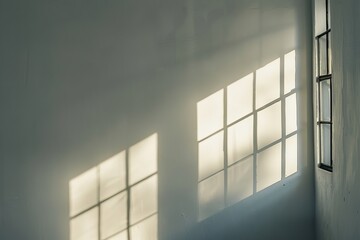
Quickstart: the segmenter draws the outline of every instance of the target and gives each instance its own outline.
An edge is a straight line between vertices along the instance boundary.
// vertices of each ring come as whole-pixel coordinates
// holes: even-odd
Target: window
[[[332,172],[333,161],[332,156],[332,130],[333,126],[332,121],[332,67],[331,44],[330,13],[329,14],[330,4],[329,0],[316,0],[315,3],[315,57],[316,55],[315,65],[316,105],[316,140],[317,144],[316,151],[319,167]]]
[[[298,171],[297,153],[298,141],[297,106],[296,71],[296,58],[295,49],[278,58],[235,82],[203,99],[197,103],[197,132],[198,154],[198,188],[199,220],[203,220],[219,211],[225,207],[232,205],[249,197],[256,193],[265,189]]]
[[[140,239],[157,240],[157,192],[158,181],[157,170],[157,134],[154,134],[149,137],[130,147],[128,151],[123,151],[73,179],[69,182],[70,204],[70,240],[117,240]]]

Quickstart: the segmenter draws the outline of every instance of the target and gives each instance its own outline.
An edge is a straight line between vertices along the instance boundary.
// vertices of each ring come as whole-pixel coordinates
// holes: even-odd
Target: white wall
[[[311,126],[312,119],[309,89],[311,85],[311,1],[281,0],[185,0],[122,0],[52,1],[0,0],[0,6],[0,182],[0,238],[14,240],[39,239],[65,240],[69,235],[69,181],[80,174],[155,132],[159,135],[158,176],[159,180],[158,215],[160,240],[171,239],[315,239],[313,160]],[[196,103],[216,91],[292,50],[296,50],[299,143],[298,148],[298,173],[202,221],[198,222],[197,190],[198,176],[196,129]],[[355,127],[356,117],[348,123]]]
[[[359,1],[353,0],[332,0],[331,7],[332,33],[333,41],[332,45],[333,53],[333,86],[334,96],[333,105],[334,127],[333,125],[334,137],[333,143],[334,149],[334,156],[333,160],[334,164],[332,174],[319,169],[316,170],[316,192],[317,226],[318,236],[320,240],[332,240],[342,239],[347,240],[358,239],[360,235],[359,225],[360,215],[359,203],[360,199],[359,183],[360,179],[359,148],[359,144],[360,130],[359,125],[360,119],[359,94],[360,86],[359,77],[360,51],[359,49],[360,33],[358,25],[360,10],[360,5]]]

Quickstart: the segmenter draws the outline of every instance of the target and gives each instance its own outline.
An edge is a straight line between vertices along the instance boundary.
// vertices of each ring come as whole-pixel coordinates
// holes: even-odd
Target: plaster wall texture
[[[316,203],[317,225],[317,234],[319,240],[335,240],[340,239],[347,240],[360,239],[360,230],[358,226],[360,219],[360,209],[359,205],[360,197],[359,185],[360,179],[360,163],[359,159],[360,153],[359,149],[360,131],[359,125],[360,119],[359,93],[360,89],[360,72],[359,68],[360,64],[360,51],[359,44],[360,38],[359,23],[360,5],[359,1],[347,0],[343,1],[335,0],[331,0],[331,22],[333,42],[332,41],[333,57],[333,92],[334,96],[333,103],[333,113],[334,121],[333,129],[334,133],[333,144],[333,172],[329,173],[316,168]]]
[[[0,0],[0,219],[0,240],[69,240],[69,181],[80,174],[155,132],[158,136],[158,239],[207,239],[277,239],[310,240],[315,238],[314,177],[311,101],[311,18],[311,2],[292,0],[121,0],[61,0]],[[198,221],[198,175],[196,127],[196,106],[197,102],[292,50],[296,50],[296,87],[298,94],[298,173],[202,221]],[[357,166],[354,161],[342,169],[350,171],[340,177],[342,181],[351,181],[351,194],[356,194],[355,185]],[[352,115],[353,108],[343,105],[342,111],[349,114],[347,134],[356,134],[358,115]],[[344,98],[359,98],[354,91],[358,85],[354,80],[344,85]],[[344,158],[349,161],[356,158],[356,143],[349,140],[343,143],[346,148],[354,147]],[[332,192],[325,181],[318,197],[320,202]],[[344,58],[355,74],[356,58]],[[350,211],[342,198],[333,198]],[[358,75],[345,75],[349,80]],[[356,49],[355,40],[351,46]],[[340,168],[337,161],[335,169]]]

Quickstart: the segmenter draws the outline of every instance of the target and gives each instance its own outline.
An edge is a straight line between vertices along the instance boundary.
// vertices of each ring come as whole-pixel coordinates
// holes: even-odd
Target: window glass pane
[[[212,215],[220,210],[224,207],[224,173],[223,171],[210,177],[206,179],[199,183],[199,216],[200,220],[204,219]]]
[[[253,106],[253,75],[252,73],[228,86],[227,89],[227,123],[229,124],[243,117],[252,112]]]
[[[322,124],[320,125],[321,129],[321,163],[325,164],[326,165],[331,166],[331,125],[329,124]]]
[[[327,47],[326,43],[327,35],[324,35],[318,39],[319,43],[319,56],[318,62],[320,70],[320,75],[324,75],[328,74],[327,67],[328,62],[327,55]]]
[[[330,93],[331,95],[330,88],[330,78],[329,80],[325,80],[320,82],[320,98],[321,104],[320,109],[321,111],[320,116],[320,120],[323,121],[331,121],[331,102]]]
[[[109,159],[99,165],[100,181],[100,199],[103,200],[119,192],[125,188],[126,182],[125,156],[125,150]]]
[[[320,151],[321,147],[320,140],[321,139],[320,136],[320,126],[322,125],[317,124],[316,129],[316,143],[317,141],[316,150],[316,159],[318,163],[322,163],[320,162],[322,161],[320,157],[321,149]]]
[[[233,204],[246,198],[252,195],[253,193],[253,158],[252,156],[248,158],[239,162],[228,168],[228,191],[227,195],[229,204]]]
[[[326,0],[315,0],[315,35],[318,35],[325,31],[326,31]]]
[[[203,179],[218,171],[222,170],[224,166],[223,137],[223,131],[222,131],[199,143],[198,164],[199,164],[198,168],[199,180]]]
[[[332,47],[331,42],[331,33],[330,31],[328,35],[329,41],[329,47],[328,52],[329,50],[328,55],[329,53],[328,59],[329,57],[329,73],[332,73],[332,50],[331,45]]]
[[[319,105],[320,105],[319,101],[320,91],[319,93],[320,89],[320,83],[318,82],[315,83],[316,87],[316,94],[315,101],[316,107],[315,105],[316,109],[316,121],[317,123],[320,119],[320,112],[319,112],[320,110]]]
[[[235,162],[253,153],[253,117],[251,116],[235,124],[228,128],[228,166]]]
[[[125,191],[119,194],[102,203],[100,207],[101,213],[100,219],[101,229],[101,239],[105,239],[114,234],[119,232],[127,227],[127,195]]]
[[[200,140],[223,128],[223,120],[224,116],[223,107],[223,89],[217,92],[198,102],[197,105],[197,139]]]

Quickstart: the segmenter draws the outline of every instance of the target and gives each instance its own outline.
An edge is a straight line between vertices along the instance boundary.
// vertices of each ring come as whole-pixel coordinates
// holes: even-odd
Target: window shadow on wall
[[[197,103],[197,131],[198,153],[198,201],[199,207],[198,217],[199,221],[203,220],[227,207],[243,200],[298,172],[298,154],[297,99],[295,59],[295,50],[280,57],[233,83],[203,99]]]
[[[158,230],[158,139],[157,132],[127,149],[104,161],[89,170],[70,180],[69,185],[70,217],[70,240],[118,240],[141,239],[157,240]]]

